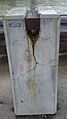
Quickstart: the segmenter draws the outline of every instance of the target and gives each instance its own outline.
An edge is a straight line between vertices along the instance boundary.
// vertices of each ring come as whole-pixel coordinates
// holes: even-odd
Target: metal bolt
[[[35,9],[37,5],[37,0],[30,0],[30,8],[32,12],[35,12]]]

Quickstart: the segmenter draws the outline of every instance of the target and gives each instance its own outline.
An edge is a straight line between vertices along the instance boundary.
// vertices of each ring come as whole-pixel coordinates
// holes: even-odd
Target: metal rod
[[[35,12],[35,9],[37,5],[37,0],[30,0],[30,10],[33,12]]]

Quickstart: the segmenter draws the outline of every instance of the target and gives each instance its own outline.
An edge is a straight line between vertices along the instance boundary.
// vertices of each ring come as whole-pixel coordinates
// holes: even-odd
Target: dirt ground
[[[67,117],[67,55],[63,56],[60,57],[59,68],[59,74],[58,89],[58,107],[56,115],[50,116],[44,115],[38,116],[34,116],[20,117],[16,117],[14,114],[13,103],[12,98],[11,83],[9,72],[8,64],[7,59],[6,57],[1,57],[0,60],[0,119],[66,119]]]

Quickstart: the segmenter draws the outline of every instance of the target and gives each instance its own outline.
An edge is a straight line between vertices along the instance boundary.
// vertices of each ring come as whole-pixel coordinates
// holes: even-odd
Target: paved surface
[[[67,15],[67,0],[37,0],[38,6],[42,6],[46,5],[45,8],[50,9],[54,9],[55,10],[60,14],[66,15],[65,14]],[[15,7],[29,7],[30,3],[30,0],[0,0],[0,19],[3,18],[4,15],[11,9]]]
[[[0,119],[66,119],[67,117],[67,56],[62,56],[60,57],[59,70],[59,74],[58,89],[58,107],[57,114],[53,116],[44,116],[46,115],[39,116],[35,116],[19,117],[15,117],[13,107],[12,95],[11,86],[11,82],[9,74],[8,64],[7,62],[7,58],[5,57],[0,58]]]

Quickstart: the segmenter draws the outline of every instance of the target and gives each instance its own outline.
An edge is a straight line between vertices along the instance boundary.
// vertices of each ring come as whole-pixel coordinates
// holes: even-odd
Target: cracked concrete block
[[[58,70],[58,65],[59,45],[59,28],[60,24],[59,17],[53,10],[48,11],[40,8],[38,11],[40,15],[40,29],[38,33],[37,39],[35,40],[33,34],[33,37],[29,37],[26,30],[26,26],[25,21],[26,11],[21,9],[16,9],[17,11],[16,13],[15,9],[7,14],[4,20],[4,26],[5,32],[6,42],[8,57],[9,62],[10,72],[12,83],[13,96],[15,112],[16,115],[29,115],[48,114],[52,114],[56,113],[57,105],[57,90]],[[32,35],[34,31],[33,29],[32,33]],[[29,39],[32,38],[34,39]]]

